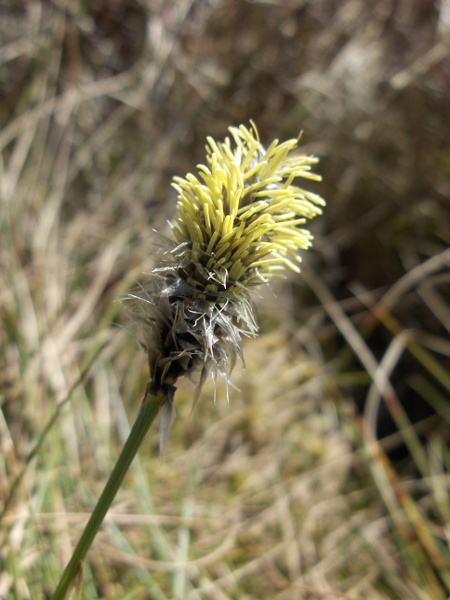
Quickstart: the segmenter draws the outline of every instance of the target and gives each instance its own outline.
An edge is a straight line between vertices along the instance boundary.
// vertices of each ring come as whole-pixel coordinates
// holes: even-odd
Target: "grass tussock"
[[[450,592],[449,551],[449,436],[450,350],[448,201],[450,162],[447,65],[449,28],[446,4],[376,1],[371,9],[361,0],[338,3],[146,2],[50,2],[2,3],[0,62],[0,597],[12,600],[49,598],[128,434],[146,385],[146,358],[139,348],[119,300],[151,269],[156,246],[176,208],[170,178],[193,170],[203,158],[206,135],[222,140],[229,126],[256,120],[262,140],[294,138],[302,128],[305,153],[320,154],[323,182],[310,188],[328,200],[327,210],[315,227],[315,250],[309,252],[301,271],[258,302],[261,336],[245,342],[246,369],[235,367],[228,406],[225,391],[208,384],[192,409],[193,385],[183,381],[177,392],[175,422],[160,467],[156,429],[145,442],[85,563],[83,598],[108,599],[446,600]]]

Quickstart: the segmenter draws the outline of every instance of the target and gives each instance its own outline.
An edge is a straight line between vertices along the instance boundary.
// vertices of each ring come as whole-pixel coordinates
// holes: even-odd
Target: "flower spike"
[[[217,372],[222,372],[228,383],[228,375],[237,357],[242,358],[242,336],[256,336],[258,329],[254,306],[249,294],[253,287],[281,276],[280,272],[286,267],[298,272],[299,250],[307,249],[312,243],[311,233],[303,227],[308,220],[320,214],[324,202],[322,198],[294,184],[296,178],[321,180],[310,168],[319,161],[314,157],[291,153],[297,148],[299,140],[273,141],[266,150],[261,143],[256,126],[252,122],[251,127],[229,127],[230,136],[220,143],[208,137],[206,164],[197,166],[197,173],[174,178],[173,186],[179,194],[173,230],[172,246],[161,254],[150,281],[132,297],[140,301],[136,305],[139,323],[143,326],[143,345],[148,355],[152,379],[154,387],[172,386],[181,375],[200,372],[199,390],[209,372],[215,381]]]

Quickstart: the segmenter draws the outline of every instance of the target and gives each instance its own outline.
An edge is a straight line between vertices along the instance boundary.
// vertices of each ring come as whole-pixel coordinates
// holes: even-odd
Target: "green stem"
[[[155,418],[160,408],[168,396],[168,391],[164,388],[156,390],[149,384],[139,413],[112,472],[88,522],[69,562],[66,567],[56,590],[52,596],[52,600],[66,600],[68,591],[72,583],[79,572],[80,567],[105,517],[144,438]]]

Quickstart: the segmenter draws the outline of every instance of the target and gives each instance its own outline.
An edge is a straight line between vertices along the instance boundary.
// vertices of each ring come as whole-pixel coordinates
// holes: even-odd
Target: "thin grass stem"
[[[106,345],[104,343],[95,347],[94,351],[90,352],[87,360],[81,370],[78,378],[72,386],[64,400],[58,405],[49,421],[40,436],[36,444],[27,457],[24,465],[20,473],[11,484],[8,497],[6,499],[0,514],[0,523],[6,514],[13,499],[19,487],[22,482],[28,467],[33,459],[37,456],[47,436],[52,429],[61,414],[63,409],[71,399],[74,393],[84,380],[96,360]]]
[[[74,580],[79,572],[86,555],[107,513],[142,442],[162,405],[167,398],[167,392],[165,388],[155,389],[149,384],[139,413],[112,472],[77,545],[53,595],[51,600],[65,600]]]

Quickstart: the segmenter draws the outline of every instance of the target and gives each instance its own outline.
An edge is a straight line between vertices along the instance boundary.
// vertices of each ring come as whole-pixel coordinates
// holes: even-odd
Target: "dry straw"
[[[181,376],[199,373],[198,393],[209,372],[216,383],[219,372],[227,379],[237,357],[242,358],[242,336],[256,336],[258,328],[251,292],[254,287],[279,277],[286,266],[298,272],[299,250],[307,249],[313,240],[310,232],[303,228],[307,220],[319,215],[324,204],[322,198],[293,184],[297,178],[320,180],[319,176],[310,171],[318,158],[291,153],[298,147],[299,138],[280,143],[277,139],[266,148],[261,144],[256,126],[229,127],[230,137],[219,143],[208,137],[206,165],[198,165],[198,175],[189,174],[184,178],[175,177],[173,185],[178,193],[177,212],[172,226],[173,238],[159,256],[148,283],[127,297],[132,303],[134,317],[140,326],[142,344],[148,356],[151,379],[137,419],[110,478],[54,595],[52,600],[61,600],[75,580],[79,582],[82,562],[139,446],[155,417],[160,412],[160,437],[162,450],[175,415],[173,404],[176,380]]]

